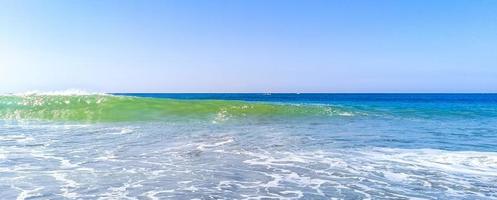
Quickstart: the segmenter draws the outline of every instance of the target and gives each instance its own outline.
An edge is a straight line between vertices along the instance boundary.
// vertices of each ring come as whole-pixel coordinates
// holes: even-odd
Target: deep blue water
[[[423,93],[407,93],[403,94],[389,93],[344,93],[342,94],[330,93],[256,93],[114,93],[117,95],[127,95],[143,97],[163,98],[186,99],[208,99],[231,100],[256,101],[283,102],[299,102],[322,103],[345,102],[351,103],[355,102],[359,103],[364,102],[420,102],[431,103],[435,102],[452,103],[497,103],[497,94],[481,94],[477,93],[471,94],[451,94]]]

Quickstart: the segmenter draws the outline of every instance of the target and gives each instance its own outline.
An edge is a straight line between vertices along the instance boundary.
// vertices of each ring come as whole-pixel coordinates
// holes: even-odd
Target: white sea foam
[[[227,110],[223,109],[224,110],[219,111],[216,115],[213,121],[211,122],[214,124],[221,123],[230,119],[231,117]]]
[[[0,141],[13,141],[17,142],[22,143],[30,142],[34,140],[34,138],[29,136],[23,135],[0,135]]]
[[[153,200],[157,200],[162,199],[156,196],[157,194],[166,193],[171,193],[176,191],[173,189],[170,190],[154,190],[145,192],[144,195],[149,198]]]
[[[197,146],[197,149],[202,150],[207,149],[205,148],[210,148],[222,146],[230,143],[234,142],[234,139],[231,137],[225,137],[227,138],[223,138],[223,140],[217,142],[211,143],[202,143]]]
[[[33,189],[23,189],[15,187],[17,188],[15,189],[21,190],[21,191],[17,197],[16,200],[23,200],[28,199],[32,197],[35,197],[41,194],[37,193],[44,188],[42,187],[37,187]]]
[[[448,151],[432,149],[403,149],[381,148],[377,148],[372,151],[364,151],[365,156],[382,161],[389,161],[395,163],[399,163],[412,166],[413,168],[418,167],[423,167],[448,172],[465,174],[489,176],[497,176],[497,152],[487,152],[465,151]]]
[[[414,190],[409,190],[405,185],[421,183],[418,187],[424,187],[427,192],[435,186],[446,190],[448,196],[459,197],[469,195],[484,197],[491,195],[497,195],[497,185],[490,188],[485,192],[476,190],[481,184],[493,185],[497,178],[497,153],[491,152],[463,152],[428,149],[417,150],[388,148],[374,148],[370,149],[362,149],[344,154],[343,152],[326,152],[322,151],[293,153],[287,152],[260,153],[250,152],[237,152],[249,156],[244,162],[251,165],[264,167],[269,172],[261,172],[271,179],[266,182],[248,182],[226,181],[222,182],[217,186],[221,188],[233,185],[239,187],[280,188],[284,190],[289,185],[298,185],[303,188],[311,188],[314,194],[322,196],[332,187],[339,191],[345,191],[349,190],[361,195],[365,199],[371,199],[377,193],[389,187],[389,192],[382,194],[394,198],[424,199],[429,197]],[[275,193],[264,195],[274,198],[285,198]],[[313,165],[323,165],[323,168],[314,168]],[[437,176],[436,179],[427,178]],[[466,190],[459,190],[462,186]],[[376,183],[372,185],[367,182]]]
[[[45,125],[21,125],[22,133],[0,135],[0,187],[22,199],[39,196],[48,198],[117,199],[136,198],[163,199],[223,198],[232,199],[376,199],[382,198],[397,199],[491,199],[497,197],[497,152],[455,151],[428,149],[377,148],[372,147],[356,148],[308,148],[295,144],[296,148],[292,148],[293,137],[286,134],[272,133],[268,139],[261,135],[255,136],[232,131],[204,130],[193,134],[192,128],[179,129],[183,134],[169,134],[171,127],[161,128],[151,127],[161,131],[151,133],[135,124],[116,125],[69,126]],[[111,135],[107,133],[126,134],[134,131],[141,133],[129,135]],[[3,126],[4,130],[11,131],[15,126]],[[266,134],[271,127],[259,130]],[[273,148],[272,144],[284,144]]]
[[[68,178],[66,174],[64,172],[54,171],[51,175],[58,181],[62,183],[61,192],[62,190],[62,196],[66,197],[67,198],[74,199],[78,197],[79,196],[78,193],[71,191],[78,187],[79,184],[75,181]]]
[[[123,183],[120,187],[112,187],[108,188],[106,193],[102,194],[100,198],[98,199],[129,199],[127,189],[131,186],[127,183]]]
[[[116,135],[123,135],[130,134],[134,132],[133,128],[127,127],[123,128],[121,128],[117,130],[111,130],[113,131],[109,134]]]

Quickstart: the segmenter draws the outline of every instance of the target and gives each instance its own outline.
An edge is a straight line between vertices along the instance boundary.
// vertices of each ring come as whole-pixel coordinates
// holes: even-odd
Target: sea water
[[[0,199],[497,199],[497,95],[493,94],[102,94],[80,92],[36,93],[0,95]]]

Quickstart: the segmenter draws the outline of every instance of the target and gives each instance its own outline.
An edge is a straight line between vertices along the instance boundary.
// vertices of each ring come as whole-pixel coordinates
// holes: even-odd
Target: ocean
[[[469,199],[497,199],[497,94],[154,94],[130,93],[108,94],[69,91],[65,92],[9,94],[0,95],[0,199]]]

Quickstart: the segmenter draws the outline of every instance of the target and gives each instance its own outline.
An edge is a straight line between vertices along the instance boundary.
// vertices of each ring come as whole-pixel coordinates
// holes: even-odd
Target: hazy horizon
[[[358,94],[387,94],[385,95],[394,94],[407,94],[405,95],[414,94],[435,94],[449,95],[454,94],[454,95],[463,94],[477,94],[486,94],[493,95],[497,94],[497,92],[266,92],[262,91],[258,92],[166,92],[156,92],[152,91],[146,92],[127,92],[99,91],[95,91],[79,89],[73,89],[55,90],[31,90],[11,92],[0,92],[0,95],[4,94],[27,95],[35,94],[38,95],[75,95],[80,94],[84,95],[89,94],[339,94],[337,95],[344,94],[344,95],[351,94],[351,95]]]

